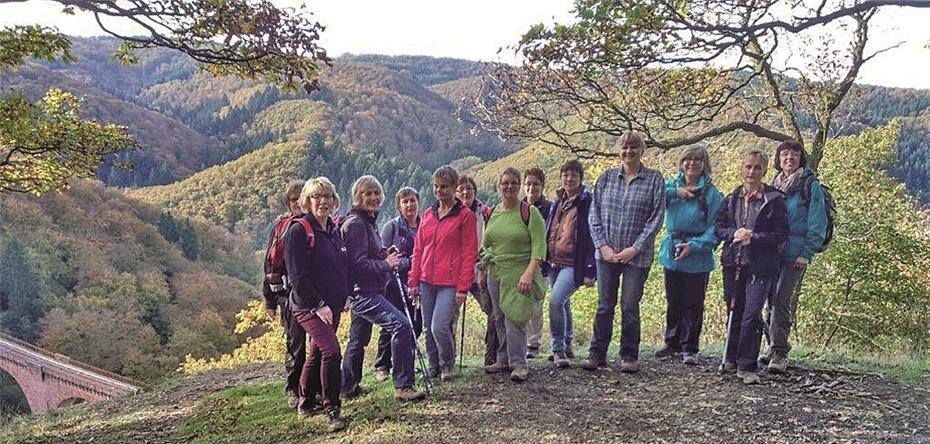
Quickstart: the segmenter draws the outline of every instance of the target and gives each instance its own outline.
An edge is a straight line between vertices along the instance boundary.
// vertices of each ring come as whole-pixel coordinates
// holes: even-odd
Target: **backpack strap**
[[[314,230],[310,222],[301,216],[294,219],[292,221],[300,224],[304,229],[307,235],[308,245],[311,250],[315,247],[315,235]]]
[[[520,211],[522,220],[527,227],[529,225],[530,215],[529,204],[524,201],[521,201]],[[496,208],[496,204],[495,206],[491,208],[490,212],[488,214],[488,221],[490,220],[491,216]]]
[[[802,185],[801,190],[802,201],[805,206],[809,206],[811,202],[811,188],[813,181],[817,180],[816,174],[811,174],[806,176]]]

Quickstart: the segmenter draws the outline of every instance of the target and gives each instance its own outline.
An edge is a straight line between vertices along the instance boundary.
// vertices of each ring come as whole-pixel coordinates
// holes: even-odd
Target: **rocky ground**
[[[437,386],[432,400],[400,416],[399,435],[355,433],[315,436],[313,440],[404,442],[883,442],[930,443],[930,391],[923,386],[903,385],[876,375],[855,374],[841,371],[813,371],[795,367],[785,376],[764,376],[762,385],[744,386],[733,375],[717,376],[715,360],[703,357],[700,366],[690,368],[673,359],[663,361],[646,358],[639,374],[623,374],[614,368],[588,372],[575,368],[561,371],[544,360],[535,360],[529,381],[513,384],[506,375],[485,375],[475,368],[453,382]],[[261,364],[233,370],[224,370],[184,379],[129,398],[76,407],[76,413],[38,421],[31,436],[24,436],[22,424],[14,435],[0,441],[25,442],[180,442],[176,427],[191,415],[196,404],[205,396],[230,387],[280,380],[282,375],[278,364]],[[366,401],[364,397],[346,404],[343,412],[351,418]]]

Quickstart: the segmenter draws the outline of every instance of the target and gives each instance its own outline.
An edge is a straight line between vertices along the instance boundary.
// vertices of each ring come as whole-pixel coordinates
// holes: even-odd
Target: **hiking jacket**
[[[665,223],[666,233],[662,240],[658,254],[660,265],[669,270],[690,273],[702,273],[712,271],[715,265],[713,253],[719,243],[715,225],[717,213],[723,202],[723,196],[714,186],[707,175],[700,176],[696,189],[692,191],[696,196],[690,199],[682,199],[677,196],[677,189],[686,187],[684,173],[666,183],[666,208]],[[689,243],[689,255],[679,260],[674,259],[676,245],[684,242]]]
[[[584,278],[596,279],[596,268],[595,251],[588,223],[588,219],[592,198],[591,194],[582,185],[577,196],[571,205],[577,209],[573,234],[574,253],[573,264],[573,274],[575,285],[580,287],[584,282]],[[549,215],[544,215],[545,221],[546,242],[548,246],[552,226],[557,210],[561,205],[565,194],[560,190],[556,195],[556,199],[551,205]],[[547,256],[544,266],[546,273],[550,267],[549,263],[551,252],[547,251]]]
[[[736,214],[737,206],[742,204],[742,185],[726,197],[716,216],[716,234],[724,243],[721,255],[721,263],[724,267],[737,265],[737,258],[742,248],[742,255],[748,255],[748,264],[744,266],[749,273],[762,275],[779,273],[783,245],[787,238],[788,232],[787,211],[783,192],[764,184],[763,195],[763,202],[756,220],[749,246],[733,245],[733,234],[739,227]]]
[[[304,218],[309,221],[314,231],[314,248],[309,248],[306,231],[300,223],[292,223],[285,234],[285,264],[291,287],[289,298],[292,310],[314,310],[327,305],[335,314],[342,311],[350,291],[348,278],[349,266],[348,258],[341,234],[330,218],[329,222],[330,230],[324,230],[313,215],[305,214]]]
[[[418,228],[410,228],[405,220],[401,215],[385,223],[381,230],[381,234],[382,244],[386,247],[396,246],[400,254],[400,262],[397,270],[401,278],[405,283],[411,267],[411,261],[416,235]],[[417,226],[419,227],[421,217],[417,216]]]
[[[408,287],[417,288],[421,282],[437,286],[455,286],[458,292],[467,292],[473,284],[478,248],[476,215],[456,198],[453,208],[441,218],[438,217],[439,203],[437,202],[423,213],[414,246],[408,282]]]
[[[341,230],[348,252],[350,268],[350,280],[356,294],[366,294],[377,293],[383,295],[388,281],[391,277],[392,268],[385,259],[386,255],[380,236],[375,225],[377,214],[372,215],[366,210],[354,207],[349,212],[342,223]]]
[[[782,257],[783,262],[794,262],[799,257],[805,257],[809,263],[822,245],[826,237],[827,217],[825,201],[823,189],[818,179],[808,177],[816,174],[806,168],[794,185],[788,190],[786,199],[789,233]],[[805,202],[803,195],[803,186],[810,179],[810,202]]]

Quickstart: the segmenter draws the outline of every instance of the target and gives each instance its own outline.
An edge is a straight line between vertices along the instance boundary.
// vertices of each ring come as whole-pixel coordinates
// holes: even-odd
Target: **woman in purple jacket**
[[[305,417],[324,409],[328,417],[330,431],[342,430],[346,424],[340,413],[341,369],[341,354],[336,332],[341,314],[349,294],[348,271],[348,258],[340,233],[330,216],[338,208],[339,200],[331,181],[324,177],[307,180],[300,194],[299,201],[305,213],[300,220],[293,221],[287,231],[285,239],[285,264],[290,284],[289,305],[296,321],[310,338],[307,356],[300,379],[298,414]],[[319,394],[322,399],[322,405],[317,404],[316,399]]]

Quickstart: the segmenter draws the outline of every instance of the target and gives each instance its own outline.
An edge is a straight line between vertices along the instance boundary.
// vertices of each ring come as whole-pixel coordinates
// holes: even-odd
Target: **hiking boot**
[[[570,367],[570,361],[566,355],[564,351],[557,351],[552,354],[553,360],[557,367],[562,368],[566,368]]]
[[[534,359],[538,357],[539,357],[540,352],[538,347],[528,347],[527,349],[526,358],[529,359]]]
[[[682,353],[681,349],[673,348],[666,345],[666,346],[655,352],[655,357],[660,359],[664,359],[670,357],[679,355]]]
[[[445,368],[441,370],[440,381],[445,382],[451,381],[453,378],[453,370],[450,368]]]
[[[404,387],[400,388],[395,388],[395,399],[402,401],[408,402],[420,400],[425,397],[425,393],[418,391],[412,387]]]
[[[347,422],[342,415],[339,408],[331,408],[326,412],[328,421],[327,431],[331,433],[345,429],[347,425]]]
[[[567,358],[570,359],[574,359],[575,357],[571,345],[566,345],[565,353]]]
[[[682,357],[682,363],[686,365],[698,365],[699,361],[698,354],[696,353],[684,353]]]
[[[323,405],[315,402],[307,402],[306,405],[301,405],[297,406],[297,412],[299,417],[307,417],[317,415],[323,412]]]
[[[725,374],[732,373],[736,371],[737,371],[737,364],[734,362],[725,361],[723,365],[719,370],[720,375],[721,374]]]
[[[291,408],[295,408],[298,406],[300,398],[298,393],[292,390],[286,390],[285,393],[287,405]]]
[[[623,373],[635,373],[639,371],[639,366],[637,360],[629,360],[621,359],[620,371]]]
[[[522,382],[527,380],[529,373],[528,368],[524,367],[516,368],[511,372],[510,377],[512,381],[517,382]]]
[[[777,353],[773,354],[767,368],[768,373],[783,374],[787,372],[788,363],[788,359],[787,357]]]
[[[581,368],[589,371],[593,371],[599,368],[604,368],[608,367],[607,359],[596,357],[589,357],[580,364]]]
[[[773,354],[773,349],[769,346],[770,347],[766,347],[765,351],[760,354],[757,360],[759,367],[764,367],[769,364]]]
[[[737,370],[737,378],[741,380],[744,384],[749,385],[758,384],[762,381],[756,372],[752,371]]]
[[[510,370],[509,366],[501,363],[495,363],[493,364],[484,366],[484,371],[489,374],[502,373],[506,372]]]
[[[440,377],[441,373],[440,369],[436,368],[432,368],[428,370],[427,375],[430,379],[435,379]]]
[[[353,399],[370,393],[370,390],[359,385],[356,385],[354,389],[342,392],[342,397],[345,399]]]
[[[390,378],[390,369],[383,367],[376,367],[374,374],[374,379],[379,382],[385,381]]]

